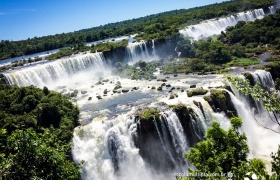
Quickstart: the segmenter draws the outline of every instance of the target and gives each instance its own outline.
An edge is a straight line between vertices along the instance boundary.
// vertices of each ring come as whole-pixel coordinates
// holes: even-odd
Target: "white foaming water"
[[[9,84],[15,84],[21,86],[35,85],[39,87],[42,87],[47,85],[51,87],[58,84],[62,86],[66,80],[72,81],[74,80],[70,78],[75,78],[79,80],[89,77],[90,74],[94,74],[99,71],[105,71],[105,66],[104,58],[102,53],[92,53],[90,54],[76,55],[78,56],[53,61],[19,69],[15,71],[9,72],[5,72],[4,74]],[[88,72],[87,76],[83,76],[79,74],[81,72]]]
[[[270,130],[265,129],[257,122],[259,122],[264,126],[268,127],[277,131],[280,132],[280,126],[273,122],[272,121],[271,117],[268,112],[264,111],[260,114],[255,114],[254,110],[250,106],[247,102],[242,96],[236,97],[232,93],[228,92],[234,105],[238,112],[238,116],[242,118],[243,122],[242,126],[242,130],[246,135],[248,139],[248,144],[250,149],[250,153],[249,158],[259,158],[265,161],[269,166],[271,161],[271,157],[270,156],[271,152],[277,152],[278,146],[280,143],[280,136],[274,132]],[[266,169],[271,170],[270,167]]]
[[[193,110],[194,114],[192,124],[199,139],[202,139],[201,132],[205,132],[213,120],[220,122],[222,127],[226,129],[230,126],[229,120],[224,113],[214,113],[209,104],[204,100],[202,96],[187,97],[186,92],[180,92],[180,90],[173,90],[174,93],[178,94],[178,98],[173,99],[169,99],[170,94],[166,95],[170,89],[164,87],[162,93],[151,89],[152,86],[159,86],[163,83],[155,80],[151,81],[136,81],[114,77],[105,77],[110,79],[109,83],[104,81],[104,85],[96,85],[97,80],[93,80],[91,75],[95,72],[104,68],[104,64],[102,54],[89,54],[21,69],[9,73],[5,73],[6,78],[8,77],[14,80],[10,83],[24,82],[20,86],[28,85],[29,82],[38,85],[51,85],[58,80],[72,79],[82,72],[78,84],[71,82],[71,86],[62,89],[72,92],[71,88],[78,89],[77,103],[81,110],[80,121],[86,121],[87,125],[78,127],[75,129],[73,141],[74,142],[73,155],[75,162],[86,161],[82,166],[82,179],[109,180],[124,180],[128,179],[139,180],[144,178],[148,180],[163,180],[172,179],[172,174],[166,173],[165,169],[159,170],[155,172],[143,159],[139,153],[139,149],[135,145],[135,136],[137,139],[137,124],[133,117],[138,107],[156,106],[157,102],[164,102],[169,105],[182,103]],[[270,152],[276,152],[278,144],[280,144],[278,135],[262,128],[254,121],[254,114],[246,99],[236,93],[236,97],[232,94],[230,95],[239,115],[243,118],[243,123],[242,130],[246,133],[251,151],[250,157],[258,157],[270,162]],[[183,151],[188,151],[188,137],[185,137],[179,119],[175,113],[170,110],[162,110],[161,115],[165,122],[168,128],[164,128],[158,124],[157,131],[160,136],[160,128],[165,130],[159,138],[163,149],[170,151],[169,147],[163,146],[168,140],[165,135],[168,133],[172,134],[171,139],[177,155],[172,161],[178,162],[178,156],[182,157]],[[199,88],[217,87],[223,85],[220,75],[194,76],[179,75],[178,77],[170,78],[167,83],[185,90],[195,83]],[[272,84],[268,85],[272,77],[264,71],[256,71],[253,76],[260,82],[267,86],[266,87],[273,88]],[[119,93],[113,94],[112,90],[118,80],[124,88],[130,90],[134,87],[139,87],[139,90],[126,93]],[[270,122],[267,114],[262,112],[257,117],[268,126]],[[47,76],[52,72],[61,74],[55,78],[49,78],[49,81],[40,80]],[[107,96],[102,96],[104,89],[108,89],[109,92]],[[26,80],[21,79],[20,75],[30,78]],[[99,100],[94,96],[101,95],[103,99]],[[197,106],[193,101],[199,102],[201,105]],[[183,163],[178,165],[180,170]],[[86,94],[79,93],[86,90]],[[88,101],[89,96],[93,99]],[[51,77],[56,75],[52,73]],[[77,66],[73,67],[76,62]],[[39,78],[34,77],[36,74]],[[31,71],[35,71],[32,75]],[[88,61],[89,66],[86,65]]]
[[[248,139],[248,144],[250,149],[250,153],[249,158],[259,158],[265,161],[265,163],[268,165],[266,170],[271,171],[271,159],[270,154],[273,152],[277,152],[278,146],[280,143],[280,135],[272,131],[280,132],[280,127],[276,122],[273,115],[269,112],[264,109],[261,102],[254,102],[257,106],[257,113],[255,110],[250,104],[248,100],[248,97],[239,92],[235,87],[230,84],[234,94],[228,91],[230,95],[232,101],[238,113],[238,116],[242,118],[243,123],[242,126],[242,130],[246,135]],[[252,74],[256,82],[260,83],[262,87],[269,89],[274,89],[274,82],[271,77],[270,73],[262,70],[258,70],[252,73]],[[266,127],[272,129],[272,130],[267,129],[263,128]]]
[[[252,74],[254,78],[254,81],[259,83],[262,87],[269,90],[270,89],[275,89],[275,85],[271,75],[269,72],[262,70],[257,70]]]
[[[153,172],[145,163],[139,154],[139,149],[136,148],[133,141],[133,136],[136,136],[136,124],[130,116],[133,111],[124,115],[120,115],[115,118],[108,121],[94,121],[87,125],[75,129],[73,141],[75,145],[72,151],[75,161],[78,162],[84,161],[82,173],[82,179],[108,180],[106,179],[115,180],[124,180],[128,179],[137,180],[144,178],[148,180],[158,179],[162,179],[166,180],[171,178],[171,176],[160,172]]]
[[[179,31],[183,36],[187,37],[191,37],[195,40],[197,40],[211,36],[216,34],[220,34],[222,30],[224,32],[226,28],[230,26],[233,26],[237,24],[237,22],[242,21],[248,22],[249,21],[253,21],[257,19],[262,19],[265,15],[264,10],[262,9],[256,9],[256,10],[244,12],[236,13],[238,14],[234,15],[225,18],[221,18],[217,20],[208,20],[203,22],[199,24],[188,26],[184,29]],[[275,12],[272,7],[270,12]]]
[[[270,13],[271,14],[275,14],[277,9],[277,7],[275,6],[271,6],[269,7]]]
[[[179,157],[183,157],[186,151],[187,152],[189,150],[189,146],[185,137],[184,131],[180,121],[176,114],[172,111],[171,110],[163,112],[162,111],[161,115],[165,121],[168,127],[167,127],[171,135],[172,139],[173,146],[175,147],[176,152]],[[183,160],[181,160],[181,167],[183,167]]]
[[[131,43],[130,42],[126,48],[126,54],[128,62],[133,63],[140,61],[140,60],[145,61],[157,60],[158,58],[158,56],[156,54],[154,41],[152,41],[153,45],[152,50],[152,54],[149,53],[146,42],[146,41],[141,40],[143,41]]]

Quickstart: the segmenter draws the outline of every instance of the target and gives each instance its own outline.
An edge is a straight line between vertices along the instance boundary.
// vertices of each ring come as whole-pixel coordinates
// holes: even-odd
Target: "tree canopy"
[[[0,84],[0,163],[0,178],[5,179],[77,179],[80,175],[78,168],[72,161],[69,152],[71,148],[71,142],[74,127],[78,125],[78,120],[79,110],[71,101],[60,94],[49,90],[45,86],[42,90],[33,86],[25,87],[20,87]]]
[[[139,18],[114,23],[110,23],[102,26],[85,29],[79,31],[39,37],[30,38],[26,40],[14,41],[2,40],[0,43],[0,60],[20,56],[66,47],[75,47],[84,46],[86,42],[89,42],[101,40],[111,37],[116,37],[126,35],[137,34],[136,39],[150,40],[153,39],[168,39],[174,36],[178,35],[178,29],[179,29],[186,25],[197,23],[204,20],[229,15],[238,12],[256,8],[267,8],[277,2],[274,0],[233,0],[231,1],[227,1],[217,4],[218,3],[205,6],[188,9],[183,9],[170,11]]]

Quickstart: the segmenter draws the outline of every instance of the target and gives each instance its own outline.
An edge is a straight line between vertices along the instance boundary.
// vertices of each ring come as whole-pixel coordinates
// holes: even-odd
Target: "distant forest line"
[[[267,8],[272,5],[276,5],[276,0],[232,0],[217,4],[213,4],[195,8],[175,10],[161,13],[115,23],[111,23],[97,27],[82,30],[69,33],[65,33],[40,37],[29,38],[26,40],[17,41],[1,40],[0,45],[0,60],[26,55],[42,52],[65,47],[77,48],[78,49],[85,46],[85,43],[95,41],[102,40],[111,37],[117,37],[126,35],[137,34],[136,39],[150,40],[153,39],[166,39],[171,38],[179,34],[179,29],[187,25],[197,23],[203,20],[225,16],[239,12],[259,8]]]

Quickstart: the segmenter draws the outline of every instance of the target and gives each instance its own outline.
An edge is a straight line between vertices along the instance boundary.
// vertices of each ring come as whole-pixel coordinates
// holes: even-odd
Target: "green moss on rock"
[[[195,90],[191,90],[187,91],[188,98],[189,97],[200,95],[205,95],[208,91],[209,90],[199,89],[193,89]]]
[[[251,86],[254,86],[255,84],[254,78],[252,74],[249,72],[244,72],[243,74],[245,78],[249,81]]]
[[[160,122],[160,113],[158,109],[152,108],[144,108],[146,109],[141,109],[136,115],[136,119],[137,117],[139,124],[140,122],[142,132],[154,132],[152,131],[156,130],[155,125],[155,121],[158,122]]]
[[[226,91],[222,90],[212,89],[210,92],[210,96],[204,96],[204,98],[210,105],[215,112],[219,112],[224,111],[228,117],[232,117],[237,116],[237,112],[231,100],[230,96]]]

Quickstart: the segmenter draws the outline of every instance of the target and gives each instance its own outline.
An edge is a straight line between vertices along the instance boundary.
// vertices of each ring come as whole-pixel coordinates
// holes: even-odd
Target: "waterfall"
[[[222,30],[223,32],[229,26],[233,26],[237,24],[237,22],[242,21],[248,22],[249,21],[253,21],[257,19],[262,19],[265,15],[263,8],[250,11],[237,13],[236,15],[232,15],[228,17],[224,18],[221,18],[217,20],[212,19],[210,20],[205,21],[195,25],[188,26],[184,29],[179,31],[183,36],[187,37],[191,37],[195,40],[197,40],[217,34],[220,34]],[[271,12],[275,12],[272,7],[271,8]]]
[[[277,9],[276,10],[276,6],[271,6],[269,7],[270,13],[271,14],[275,14]]]
[[[75,129],[73,141],[75,146],[72,151],[75,162],[85,161],[82,170],[82,179],[91,180],[91,179],[98,180],[127,180],[125,179],[139,180],[144,178],[148,180],[159,179],[170,179],[172,176],[167,176],[160,173],[159,172],[155,173],[147,165],[139,154],[139,149],[135,147],[133,137],[135,134],[136,126],[135,119],[126,114],[125,114],[108,121],[94,121],[85,126],[78,127]]]
[[[275,85],[271,75],[269,72],[262,70],[257,70],[253,73],[254,81],[260,84],[262,88],[269,90],[271,89],[275,89]]]
[[[156,50],[154,40],[152,40],[152,53],[155,58],[156,55]]]
[[[251,151],[250,152],[249,158],[259,158],[265,161],[265,163],[270,167],[266,168],[270,171],[271,166],[270,162],[272,161],[270,156],[271,152],[276,152],[280,143],[279,135],[272,131],[273,130],[275,131],[280,132],[280,127],[275,121],[274,117],[271,112],[269,112],[263,108],[262,103],[251,99],[240,92],[235,87],[231,85],[233,93],[227,91],[230,95],[232,101],[237,111],[238,116],[242,118],[243,122],[241,129],[246,135],[248,139],[248,144]],[[274,82],[272,78],[270,73],[262,70],[258,70],[252,73],[252,74],[256,83],[257,81],[263,88],[270,89],[274,89]],[[257,113],[254,107],[252,106],[252,101],[254,101],[253,104],[257,104]],[[273,129],[269,130],[263,127],[267,127]]]
[[[161,126],[166,125],[166,128],[169,132],[171,136],[172,142],[173,147],[174,147],[181,167],[184,167],[184,159],[183,159],[185,152],[187,152],[189,148],[189,146],[186,139],[183,128],[178,117],[177,116],[173,111],[170,110],[162,113],[161,112],[162,120],[165,122],[161,124],[163,125]]]
[[[42,63],[34,66],[24,67],[15,71],[7,72],[3,73],[6,79],[9,84],[15,84],[21,86],[35,85],[39,87],[42,87],[48,84],[54,83],[57,80],[63,80],[71,78],[73,75],[85,71],[92,71],[93,69],[101,71],[105,71],[105,65],[104,58],[102,53],[95,53],[91,54],[85,54],[59,60],[51,61],[46,63]]]
[[[152,54],[149,53],[146,41],[143,41],[143,40],[139,42],[129,43],[127,47],[126,48],[126,55],[128,62],[132,62],[133,63],[137,62],[141,60],[143,61],[147,61],[156,60],[157,58],[156,52],[155,49],[154,41],[152,41],[153,45],[152,46]]]
[[[262,126],[270,127],[272,129],[280,132],[280,128],[273,120],[271,115],[266,111],[262,111],[261,113],[255,114],[254,109],[252,109],[248,101],[244,97],[240,96],[234,96],[229,90],[228,92],[234,105],[237,110],[238,116],[242,118],[243,122],[241,129],[246,135],[248,140],[248,143],[250,150],[249,158],[259,158],[265,161],[269,166],[271,161],[270,152],[276,152],[277,148],[279,143],[280,145],[280,140],[278,135],[272,131],[264,128]]]
[[[161,134],[161,130],[160,132],[157,122],[153,122],[155,123],[156,130],[160,140],[161,145],[164,151],[168,156],[168,159],[169,157],[174,165],[176,164],[176,162],[174,158],[172,153],[171,152],[171,148],[169,144],[167,135],[166,133],[167,131],[165,127],[161,127],[163,130]]]

